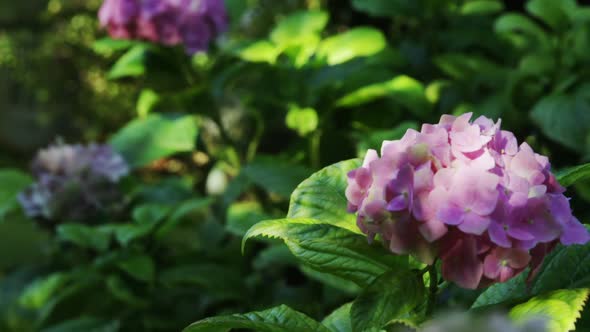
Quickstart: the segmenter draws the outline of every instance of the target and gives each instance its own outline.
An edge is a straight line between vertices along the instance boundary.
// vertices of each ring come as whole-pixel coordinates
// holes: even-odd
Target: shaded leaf
[[[0,221],[3,220],[7,213],[18,207],[17,195],[25,189],[32,183],[32,178],[27,174],[15,169],[0,169]]]
[[[105,251],[108,249],[110,242],[110,234],[104,231],[100,228],[96,228],[81,224],[70,223],[68,224],[62,224],[58,226],[56,231],[58,238],[63,241],[72,243],[80,247],[92,249],[99,251]]]
[[[144,255],[137,255],[125,259],[119,262],[118,262],[117,266],[131,276],[136,279],[141,281],[150,282],[154,281],[156,268],[153,260],[150,256]]]
[[[574,184],[579,181],[584,181],[590,178],[590,163],[585,164],[577,166],[563,170],[557,173],[556,176],[561,185],[568,187]]]
[[[79,318],[68,320],[44,329],[40,332],[78,332],[82,331],[87,332],[115,332],[119,331],[120,327],[119,321],[115,320],[109,320],[101,318],[91,317],[79,317]]]
[[[590,129],[590,106],[583,98],[563,95],[553,95],[542,98],[533,108],[531,114],[532,119],[547,137],[575,151],[582,153],[585,151],[585,139],[587,134]]]
[[[505,8],[502,2],[495,0],[477,0],[469,2],[463,4],[461,8],[461,13],[465,15],[487,15],[496,13],[500,12]]]
[[[322,324],[328,328],[332,332],[352,332],[352,328],[350,316],[351,306],[352,308],[352,302],[344,305],[335,310],[322,321]]]
[[[391,321],[397,319],[402,318],[423,303],[425,299],[425,290],[423,280],[416,273],[400,270],[389,271],[380,276],[361,292],[357,299],[353,302],[350,313],[353,330],[359,332],[374,329],[380,329]]]
[[[227,211],[227,220],[226,229],[230,232],[236,235],[241,236],[245,235],[248,230],[257,223],[262,220],[269,219],[269,215],[265,213],[261,205],[255,201],[249,201],[245,202],[238,202],[230,205]]]
[[[330,331],[318,322],[301,313],[294,310],[282,304],[281,306],[262,311],[243,314],[238,314],[208,318],[194,323],[182,331],[185,332],[197,332],[202,331],[207,332],[228,331],[231,329],[249,329],[261,332],[299,332],[303,331],[326,332]]]

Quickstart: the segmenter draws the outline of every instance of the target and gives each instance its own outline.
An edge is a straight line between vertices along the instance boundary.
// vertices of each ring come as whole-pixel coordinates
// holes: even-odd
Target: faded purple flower
[[[59,219],[70,219],[80,221],[84,221],[116,203],[120,196],[116,186],[117,182],[129,172],[129,168],[121,156],[106,145],[98,145],[92,144],[87,146],[75,145],[55,145],[39,151],[31,167],[37,181],[19,195],[19,201],[26,214],[31,217],[55,222]]]
[[[211,41],[226,30],[228,24],[226,11],[223,0],[105,0],[99,12],[99,19],[102,26],[108,29],[109,33],[113,38],[142,39],[170,46],[183,44],[188,54],[206,50]]]

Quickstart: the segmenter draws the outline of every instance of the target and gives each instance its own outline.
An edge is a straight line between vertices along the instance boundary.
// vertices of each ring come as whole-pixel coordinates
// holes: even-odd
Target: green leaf
[[[219,299],[224,299],[243,300],[244,279],[242,278],[241,271],[235,267],[201,262],[197,264],[179,265],[160,272],[158,280],[164,285],[169,288],[186,287],[198,287],[207,291],[207,295],[212,295]]]
[[[361,163],[360,159],[354,159],[343,161],[327,167],[317,172],[297,186],[291,197],[287,218],[309,218],[321,220],[324,223],[331,224],[348,230],[355,233],[362,234],[356,225],[356,217],[352,214],[347,212],[347,200],[345,194],[347,183],[347,173],[352,170],[360,167]]]
[[[359,332],[374,329],[380,329],[394,319],[404,318],[425,301],[425,291],[424,284],[421,277],[415,273],[401,270],[393,270],[385,273],[377,278],[366,288],[361,293],[353,303],[351,309],[350,314],[353,330]]]
[[[541,270],[536,278],[532,287],[532,294],[535,295],[554,290],[565,288],[575,288],[590,287],[590,243],[585,245],[577,245],[565,246],[559,245],[545,258]]]
[[[144,166],[158,159],[166,157],[176,153],[192,151],[195,147],[195,143],[198,131],[197,122],[193,116],[171,117],[153,113],[144,118],[133,120],[111,138],[110,143],[117,151],[121,153],[132,167],[137,167]]]
[[[289,106],[289,109],[286,118],[286,123],[287,127],[291,129],[296,131],[300,136],[304,137],[310,133],[316,130],[319,122],[319,119],[316,110],[312,108],[300,108],[295,105]]]
[[[352,302],[344,305],[335,310],[322,321],[322,324],[328,328],[332,332],[352,332],[352,328],[350,316],[351,306],[352,308]]]
[[[575,151],[582,153],[585,151],[585,139],[587,134],[590,129],[590,105],[583,98],[563,95],[550,95],[539,100],[532,110],[531,115],[534,122],[542,131],[547,137]]]
[[[235,51],[236,55],[243,60],[251,62],[265,62],[270,64],[274,64],[281,50],[277,48],[274,44],[269,41],[265,40],[261,40],[250,44]]]
[[[274,44],[283,49],[292,45],[301,45],[308,40],[309,36],[318,36],[327,24],[329,16],[326,12],[320,11],[300,11],[283,18],[273,30],[271,33],[270,38]]]
[[[515,306],[510,312],[510,317],[518,322],[525,322],[531,319],[543,318],[547,320],[548,327],[548,331],[553,332],[567,332],[575,329],[575,322],[579,317],[589,293],[589,289],[585,288],[583,289],[563,289],[537,296],[522,304]]]
[[[66,274],[62,273],[53,273],[46,277],[34,281],[26,287],[19,299],[19,303],[26,308],[34,310],[38,310],[45,306],[55,295],[59,291],[70,281],[70,277]]]
[[[116,79],[126,77],[135,77],[143,75],[146,71],[146,63],[147,59],[148,47],[144,45],[135,45],[128,51],[122,56],[117,61],[110,70],[107,76],[110,79]]]
[[[127,305],[134,307],[143,307],[147,306],[148,302],[146,299],[136,294],[132,291],[132,287],[125,281],[120,277],[116,275],[110,275],[106,280],[107,290],[118,300],[122,302]]]
[[[245,202],[237,202],[229,206],[227,213],[227,220],[226,229],[230,232],[236,235],[241,236],[245,235],[247,231],[259,221],[269,219],[269,215],[265,213],[260,203],[253,201],[247,201]]]
[[[141,118],[148,116],[148,115],[154,107],[159,102],[160,98],[158,94],[154,91],[150,89],[145,89],[141,91],[141,92],[138,98],[136,109],[138,116]]]
[[[346,95],[337,101],[336,106],[347,107],[360,105],[380,98],[389,97],[395,101],[406,107],[415,114],[420,115],[428,115],[431,106],[426,96],[424,86],[418,81],[410,77],[404,75],[400,75],[388,81],[369,85],[361,88]]]
[[[302,181],[311,173],[307,168],[300,165],[290,163],[275,157],[265,156],[258,156],[250,163],[242,168],[242,172],[250,181],[270,192],[278,194],[284,197],[289,197],[298,184]]]
[[[496,33],[501,34],[506,34],[521,33],[533,38],[542,45],[547,45],[548,41],[545,33],[539,25],[529,18],[521,14],[513,13],[509,13],[501,16],[496,20],[494,28]]]
[[[497,283],[484,290],[478,297],[472,306],[472,308],[478,308],[498,304],[503,302],[526,298],[528,294],[525,281],[528,275],[528,270],[515,277],[503,283]]]
[[[150,282],[154,281],[155,275],[155,264],[152,258],[146,255],[135,255],[118,262],[117,266],[124,271],[134,278],[141,281]]]
[[[78,332],[82,331],[87,332],[116,332],[120,330],[120,325],[119,321],[115,320],[109,320],[100,318],[92,317],[80,317],[78,318],[64,321],[57,324],[41,330],[41,332]]]
[[[368,285],[373,279],[394,267],[400,269],[409,268],[408,256],[394,256],[379,246],[371,246],[365,237],[334,226],[326,224],[319,220],[298,218],[300,219],[282,219],[263,221],[252,227],[243,238],[242,245],[243,249],[248,239],[262,236],[270,238],[277,238],[283,240],[290,250],[298,260],[308,267],[323,273],[331,274],[353,282],[362,287]]]
[[[208,318],[194,323],[182,331],[185,332],[207,332],[228,331],[231,329],[249,329],[261,332],[299,332],[303,331],[326,332],[330,331],[318,322],[301,313],[294,310],[282,304],[281,306],[262,311],[243,314],[238,314]]]
[[[412,0],[352,0],[352,4],[353,8],[359,11],[365,12],[372,16],[383,17],[390,17],[396,15],[403,15],[408,14],[408,11],[416,7]]]
[[[18,207],[17,195],[25,189],[33,182],[30,176],[16,169],[0,169],[0,221],[2,221],[7,214]]]
[[[557,178],[561,185],[568,187],[574,184],[579,181],[584,181],[590,179],[590,163],[586,163],[588,164],[581,165],[566,169],[561,171],[556,174]]]
[[[57,227],[57,235],[59,239],[66,242],[70,242],[80,247],[92,249],[102,252],[108,249],[110,242],[110,234],[104,231],[100,228],[96,228],[81,224],[69,223],[67,224],[62,224]]]
[[[551,0],[531,0],[527,2],[526,7],[527,11],[543,21],[553,29],[558,30],[567,28],[569,21],[568,12],[574,11],[577,7],[575,0],[561,0],[557,1]]]
[[[358,27],[337,35],[324,39],[320,44],[318,48],[318,56],[325,59],[329,65],[335,65],[343,63],[359,57],[364,57],[373,55],[383,50],[386,46],[386,41],[382,32],[376,29],[367,27]]]
[[[156,232],[156,236],[159,238],[163,237],[184,221],[194,220],[206,212],[208,207],[215,201],[209,197],[207,198],[192,198],[178,204],[171,213],[161,225]]]
[[[469,2],[463,4],[461,8],[461,13],[464,15],[487,15],[496,13],[500,12],[505,8],[502,2],[495,0],[477,0]]]
[[[93,51],[99,54],[108,55],[114,52],[119,51],[125,50],[130,48],[137,43],[133,40],[123,39],[114,39],[107,37],[95,41],[92,46]]]

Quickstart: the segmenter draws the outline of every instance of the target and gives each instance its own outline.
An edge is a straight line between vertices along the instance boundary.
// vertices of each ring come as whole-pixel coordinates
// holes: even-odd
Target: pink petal
[[[472,212],[464,214],[463,222],[457,227],[461,230],[466,233],[472,234],[479,235],[483,234],[487,229],[490,224],[491,220],[489,217],[483,217],[476,214]]]
[[[448,229],[445,224],[435,219],[431,219],[419,226],[419,230],[422,235],[425,239],[427,241],[431,243],[439,239],[447,233]]]

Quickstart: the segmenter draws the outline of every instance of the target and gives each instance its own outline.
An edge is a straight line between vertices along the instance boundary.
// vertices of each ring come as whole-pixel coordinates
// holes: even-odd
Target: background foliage
[[[292,252],[302,247],[328,251],[330,243],[292,242],[277,239],[253,241],[240,256],[241,237],[259,220],[281,218],[314,218],[320,209],[340,227],[355,217],[345,214],[329,190],[343,184],[305,181],[297,192],[313,191],[326,198],[320,207],[296,193],[289,199],[297,185],[320,168],[341,160],[354,158],[424,122],[436,122],[441,114],[471,112],[501,119],[504,127],[552,159],[554,169],[561,170],[590,160],[590,95],[588,54],[590,50],[590,8],[572,0],[497,1],[493,0],[337,0],[226,0],[232,27],[207,53],[187,57],[181,48],[167,48],[142,42],[110,40],[98,27],[96,13],[101,1],[55,0],[0,1],[0,167],[0,331],[73,331],[99,329],[103,331],[167,331],[180,329],[201,318],[221,314],[251,311],[286,304],[266,312],[272,316],[294,308],[318,320],[357,296],[362,282],[382,274],[395,257],[381,257],[362,237],[340,229],[346,248],[365,248],[366,264],[352,275],[335,262],[333,269],[320,272],[298,262]],[[23,216],[14,197],[31,181],[27,168],[34,152],[59,137],[68,142],[108,142],[127,158],[135,172],[123,183],[126,211],[95,226],[64,221],[53,232],[42,229]],[[589,222],[590,182],[568,177],[574,212],[582,222]],[[444,305],[468,307],[480,294],[450,287],[441,300]],[[534,295],[562,288],[551,284],[552,277],[541,274]],[[502,302],[485,298],[503,295],[499,290],[488,290],[475,302],[482,306]],[[277,224],[272,228],[279,239],[294,229]],[[322,172],[339,172],[354,168],[354,160]],[[323,234],[325,226],[305,225],[306,231]],[[586,314],[579,325],[590,327]],[[300,324],[315,324],[302,315]]]

